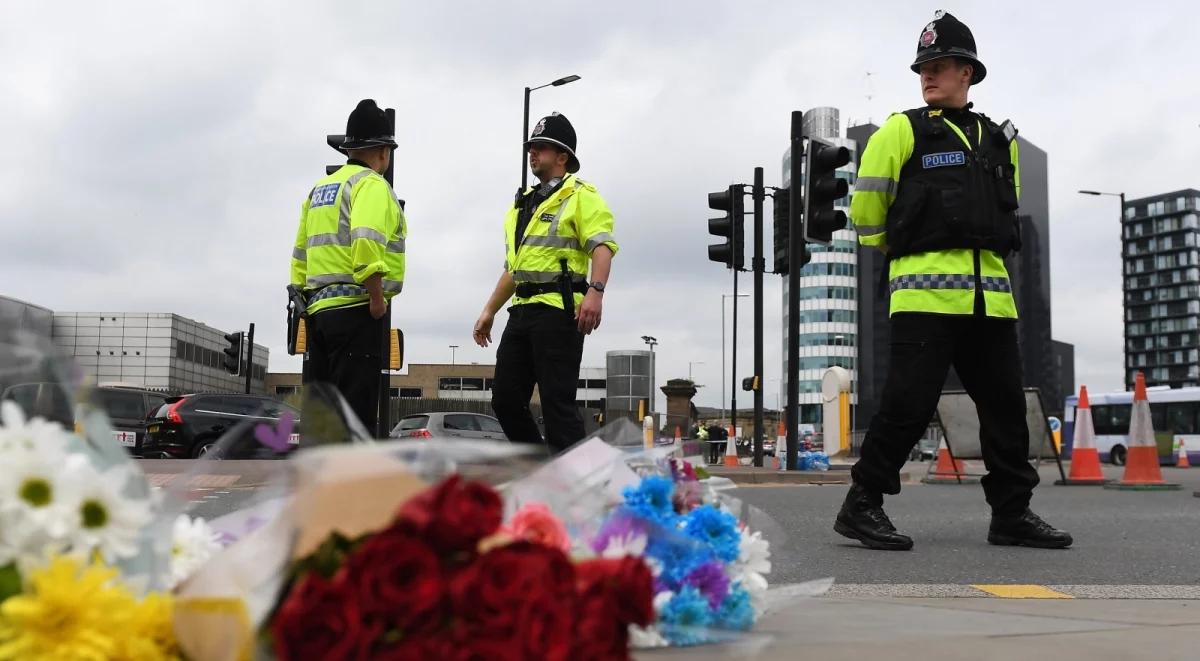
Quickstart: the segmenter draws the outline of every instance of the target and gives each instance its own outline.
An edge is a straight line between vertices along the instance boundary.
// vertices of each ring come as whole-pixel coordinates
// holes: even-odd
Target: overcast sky
[[[573,73],[583,76],[576,84],[534,92],[532,117],[562,111],[578,129],[581,175],[596,184],[614,211],[619,243],[600,330],[586,342],[584,366],[602,366],[605,350],[642,348],[641,335],[658,337],[659,380],[692,374],[704,387],[696,402],[716,406],[721,395],[721,294],[731,291],[728,273],[706,258],[706,195],[765,167],[768,183],[778,184],[791,109],[839,106],[844,125],[921,105],[917,77],[909,71],[919,33],[940,5],[909,2],[560,2],[282,2],[6,3],[0,32],[0,121],[6,146],[0,164],[0,292],[55,309],[174,312],[229,331],[257,322],[257,339],[271,348],[271,370],[299,370],[284,348],[284,284],[301,201],[336,154],[325,145],[324,134],[342,132],[347,114],[362,97],[397,109],[396,192],[408,202],[408,280],[393,317],[407,335],[407,362],[448,362],[455,343],[459,362],[492,363],[495,353],[473,346],[469,333],[503,262],[502,216],[519,181],[521,89]],[[971,93],[978,109],[998,120],[1009,118],[1049,156],[1053,336],[1076,345],[1076,380],[1096,390],[1122,388],[1122,310],[1117,200],[1077,195],[1081,187],[1125,193],[1133,198],[1199,185],[1200,93],[1195,3],[1139,3],[1112,10],[1096,2],[1028,3],[968,2],[942,6],[972,27],[989,77]],[[769,277],[766,289],[766,398],[773,406],[781,357],[779,281]],[[750,305],[742,307],[739,375],[751,374]]]

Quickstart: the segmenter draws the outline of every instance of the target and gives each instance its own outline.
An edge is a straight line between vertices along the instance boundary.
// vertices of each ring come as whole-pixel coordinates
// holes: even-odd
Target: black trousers
[[[374,433],[377,421],[380,374],[384,365],[383,344],[386,318],[377,320],[369,314],[369,305],[363,305],[323,310],[308,317],[308,349],[306,355],[303,380],[306,385],[312,383],[327,383],[336,387],[369,432]]]
[[[585,433],[583,421],[576,403],[576,391],[584,339],[575,322],[564,310],[543,304],[524,304],[509,308],[509,319],[497,350],[492,406],[506,435],[511,441],[542,444],[543,439],[529,406],[535,383],[539,391],[545,427],[545,442],[553,453],[561,451],[582,440]]]
[[[979,417],[981,450],[988,473],[981,482],[993,513],[1001,516],[1021,514],[1028,505],[1040,477],[1028,461],[1029,441],[1016,322],[983,317],[901,313],[891,317],[890,366],[879,411],[873,417],[862,447],[861,457],[851,471],[854,481],[874,493],[895,494],[900,492],[899,471],[934,414],[949,369],[952,364],[974,403]]]

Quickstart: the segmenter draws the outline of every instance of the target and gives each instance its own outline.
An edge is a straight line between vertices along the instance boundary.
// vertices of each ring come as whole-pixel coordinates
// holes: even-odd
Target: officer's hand
[[[484,311],[475,323],[473,333],[473,338],[477,345],[481,347],[486,348],[491,341],[491,331],[494,320],[494,314]]]
[[[576,315],[578,329],[583,334],[587,335],[600,326],[602,309],[602,293],[594,289],[589,289]]]
[[[387,304],[385,300],[381,298],[377,300],[372,298],[369,305],[369,311],[371,316],[376,320],[381,319],[387,314]]]

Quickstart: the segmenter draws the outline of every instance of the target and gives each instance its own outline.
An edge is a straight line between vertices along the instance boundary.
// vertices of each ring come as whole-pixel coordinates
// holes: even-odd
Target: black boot
[[[1073,542],[1072,536],[1067,532],[1056,529],[1027,508],[1023,514],[1013,517],[1001,517],[993,515],[988,536],[988,543],[995,545],[1024,546],[1038,548],[1056,549],[1069,547]]]
[[[913,545],[912,539],[898,532],[882,509],[882,496],[868,491],[858,484],[853,484],[850,489],[835,522],[834,530],[845,537],[857,540],[869,548],[884,550],[910,550]]]

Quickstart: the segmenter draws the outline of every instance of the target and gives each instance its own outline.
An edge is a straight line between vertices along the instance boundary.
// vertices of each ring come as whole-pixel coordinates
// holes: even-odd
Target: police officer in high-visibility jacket
[[[291,262],[291,283],[303,288],[309,319],[303,383],[325,382],[336,386],[368,430],[374,430],[377,418],[380,375],[387,357],[383,353],[388,301],[402,289],[405,271],[406,222],[393,191],[382,175],[388,168],[396,145],[386,113],[371,99],[361,101],[348,118],[345,141],[337,149],[348,157],[346,165],[316,183],[303,204]]]
[[[545,443],[556,453],[583,439],[585,430],[575,397],[584,339],[601,323],[602,305],[612,260],[618,248],[614,238],[612,213],[593,185],[575,176],[581,165],[576,155],[576,133],[566,117],[556,113],[539,120],[527,143],[531,171],[540,181],[521,193],[505,219],[506,256],[504,270],[473,329],[473,340],[483,348],[489,345],[495,315],[510,298],[509,318],[497,351],[492,405],[507,437],[514,442],[540,443],[544,440],[528,408],[535,383],[538,387],[545,426]]]
[[[971,109],[967,92],[987,75],[969,28],[951,15],[940,11],[921,31],[913,71],[918,73],[926,107],[893,114],[869,140],[861,161],[849,212],[862,245],[881,249],[887,256],[891,327],[889,372],[878,411],[872,419],[857,464],[852,468],[853,484],[836,519],[835,531],[875,549],[908,550],[913,539],[898,532],[882,509],[883,495],[900,492],[899,470],[931,420],[950,366],[954,368],[977,407],[983,456],[988,472],[982,483],[992,513],[989,543],[1063,549],[1073,543],[1070,535],[1047,524],[1028,508],[1038,475],[1028,461],[1029,441],[1016,326],[1017,311],[1004,258],[1020,246],[1018,209],[1019,183],[1016,131],[1009,121],[999,125]]]

